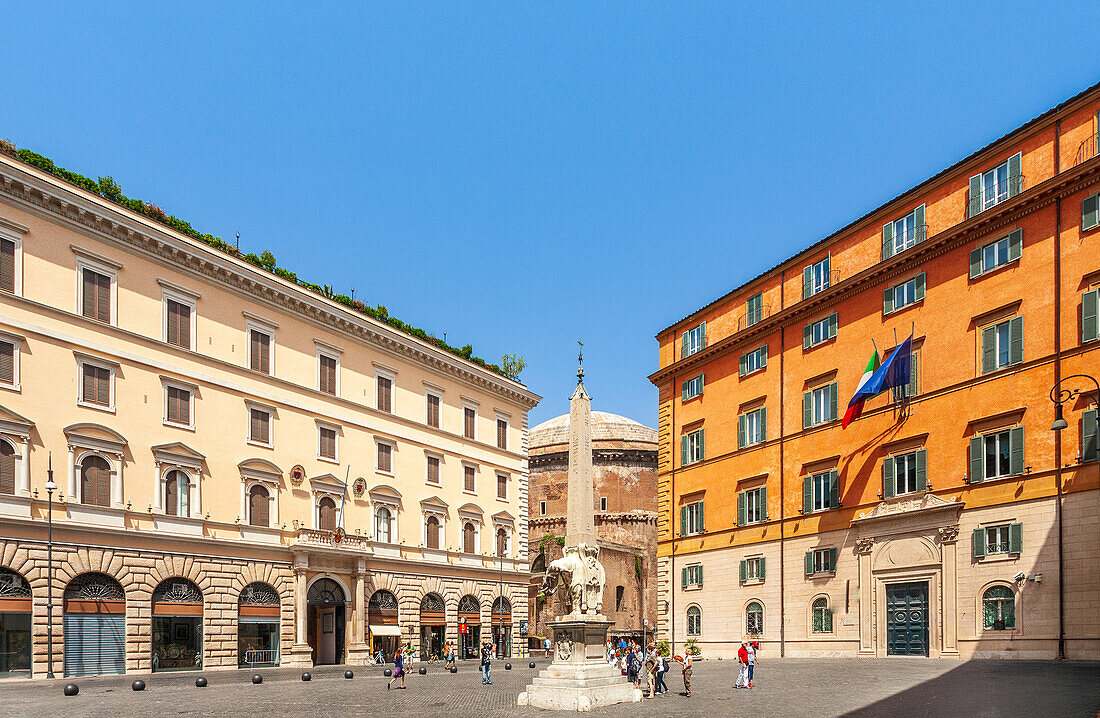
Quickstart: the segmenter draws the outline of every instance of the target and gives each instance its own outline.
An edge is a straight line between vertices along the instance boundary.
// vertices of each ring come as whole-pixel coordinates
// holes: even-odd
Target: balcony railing
[[[1100,147],[1100,131],[1087,138],[1079,147],[1075,161],[1075,165],[1080,164],[1096,156]]]
[[[970,197],[968,204],[967,218],[972,217],[1021,193],[1025,186],[1025,178],[1022,174],[1008,177],[1006,181],[991,187],[987,187],[976,196]]]
[[[887,259],[906,250],[924,241],[927,235],[927,224],[921,224],[913,227],[902,234],[893,236],[888,240],[884,240],[882,246],[882,258]]]
[[[749,312],[739,317],[737,331],[741,331],[762,321],[772,314],[772,310],[771,305],[762,305],[756,312]]]
[[[352,549],[357,550],[368,550],[371,542],[366,537],[345,533],[339,543],[336,542],[334,531],[302,527],[297,529],[296,536],[297,543],[315,546]]]

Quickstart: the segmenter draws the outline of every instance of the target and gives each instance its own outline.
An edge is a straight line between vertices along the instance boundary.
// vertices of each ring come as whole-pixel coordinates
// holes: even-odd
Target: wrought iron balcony
[[[970,198],[968,203],[967,218],[974,216],[1021,193],[1025,186],[1025,178],[1022,174],[1008,177],[1006,181],[991,187],[984,188],[978,195]]]
[[[1074,164],[1078,165],[1096,156],[1100,147],[1100,131],[1084,140],[1079,147]]]
[[[770,304],[766,305],[762,305],[758,310],[749,312],[739,317],[737,331],[741,331],[758,323],[772,314],[772,309]]]
[[[885,259],[900,253],[911,247],[924,241],[927,236],[927,224],[922,224],[913,227],[901,234],[895,234],[888,240],[883,240],[882,253],[882,258]]]

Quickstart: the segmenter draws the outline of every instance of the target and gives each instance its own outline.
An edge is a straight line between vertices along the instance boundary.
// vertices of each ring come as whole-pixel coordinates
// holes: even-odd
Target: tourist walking
[[[483,684],[492,684],[490,671],[491,667],[492,654],[488,642],[482,644],[480,658],[481,656],[481,669],[483,673],[483,677],[482,680]]]
[[[655,689],[657,694],[663,695],[668,693],[668,688],[664,681],[664,677],[669,668],[666,656],[660,655],[657,658],[657,663],[655,673]]]
[[[739,666],[739,670],[738,677],[735,684],[735,688],[740,689],[749,687],[749,669],[747,643],[746,641],[742,641],[737,653]]]
[[[647,698],[651,699],[655,697],[655,676],[657,664],[656,648],[651,644],[646,653],[645,667],[647,690]]]
[[[448,641],[445,646],[445,668],[448,669],[452,667],[456,667],[456,655],[454,646]]]
[[[691,697],[691,681],[693,661],[692,655],[685,650],[685,654],[682,662],[683,668],[682,672],[684,683],[686,697]]]
[[[390,689],[394,681],[400,680],[399,689],[405,689],[405,671],[404,669],[405,659],[403,651],[400,646],[394,656],[394,666],[391,679],[387,684],[387,690]]]
[[[636,690],[640,688],[640,676],[641,662],[635,650],[632,647],[627,655],[627,675],[628,679]]]
[[[758,643],[755,641],[750,641],[746,647],[748,667],[748,687],[753,688],[754,667],[757,662],[758,648]]]

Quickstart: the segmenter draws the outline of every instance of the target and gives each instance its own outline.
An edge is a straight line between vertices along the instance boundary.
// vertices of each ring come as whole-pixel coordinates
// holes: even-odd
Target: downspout
[[[780,569],[779,573],[780,583],[780,657],[785,657],[785,560],[785,552],[784,529],[785,523],[784,508],[785,504],[784,479],[784,373],[785,327],[780,326],[780,374],[779,403],[780,408],[779,423],[780,436],[779,451],[780,507],[779,517],[780,521],[779,528]]]
[[[675,374],[670,379],[670,402],[671,406],[670,427],[670,451],[671,485],[669,503],[669,520],[671,544],[670,583],[670,589],[671,603],[669,613],[669,617],[671,632],[670,653],[675,656],[675,624],[676,610],[675,571],[676,535],[674,502],[676,497],[675,488],[676,466],[676,445],[674,432],[675,426]],[[672,350],[675,357],[676,342],[673,341]]]
[[[1059,620],[1058,659],[1065,659],[1064,582],[1063,529],[1062,453],[1061,431],[1055,431],[1055,474],[1057,494],[1056,510],[1058,538],[1058,592],[1059,596],[1058,615]],[[1061,217],[1061,197],[1055,199],[1056,225],[1054,239],[1054,331],[1055,354],[1054,373],[1055,387],[1061,379],[1061,275],[1060,252]],[[1054,160],[1056,173],[1060,173],[1060,117],[1055,124]]]

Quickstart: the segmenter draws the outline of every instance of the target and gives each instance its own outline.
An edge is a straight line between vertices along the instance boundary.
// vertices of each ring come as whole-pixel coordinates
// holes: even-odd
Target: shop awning
[[[401,632],[400,627],[395,625],[370,625],[369,629],[372,635],[376,637],[381,636],[394,636],[401,637]]]

